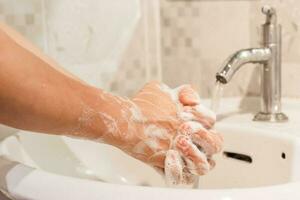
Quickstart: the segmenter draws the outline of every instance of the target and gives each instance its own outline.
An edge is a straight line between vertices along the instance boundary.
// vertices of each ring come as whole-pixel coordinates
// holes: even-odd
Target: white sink
[[[241,188],[258,187],[282,184],[295,181],[300,181],[300,138],[287,135],[283,133],[274,132],[267,130],[262,130],[255,128],[244,127],[241,125],[226,124],[216,128],[223,133],[224,137],[225,145],[223,153],[215,158],[217,165],[213,171],[207,175],[200,178],[200,188],[210,188],[214,189],[233,188]]]
[[[37,134],[21,131],[14,135],[5,138],[0,145],[0,188],[6,193],[16,198],[39,199],[86,199],[87,195],[91,199],[106,199],[121,198],[123,193],[127,199],[164,199],[168,198],[177,199],[197,199],[201,198],[220,199],[252,199],[256,198],[287,199],[295,199],[300,198],[300,169],[300,138],[294,134],[299,130],[293,115],[297,115],[298,103],[294,101],[289,101],[291,108],[291,112],[286,111],[292,117],[289,123],[283,124],[274,124],[251,122],[252,113],[246,112],[240,112],[239,108],[227,107],[222,110],[221,120],[215,129],[223,133],[225,144],[224,151],[215,157],[217,165],[208,175],[200,177],[199,189],[175,189],[165,188],[164,180],[157,172],[150,167],[128,156],[117,149],[107,145],[64,137]],[[236,103],[237,99],[227,99],[228,106]],[[152,186],[150,187],[138,187],[140,186]]]

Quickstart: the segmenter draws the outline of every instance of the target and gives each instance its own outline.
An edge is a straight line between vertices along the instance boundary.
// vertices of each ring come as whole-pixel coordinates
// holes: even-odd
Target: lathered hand
[[[185,184],[192,183],[197,175],[203,175],[213,168],[214,164],[212,156],[220,151],[222,146],[222,137],[211,128],[215,122],[215,115],[209,110],[202,105],[197,94],[188,84],[175,89],[171,89],[165,85],[156,82],[152,82],[148,84],[135,96],[131,100],[107,94],[102,97],[106,102],[102,108],[98,113],[106,127],[101,137],[102,140],[121,149],[136,158],[144,162],[149,164],[163,172],[169,185]]]
[[[183,86],[173,90],[164,85],[157,83],[149,83],[132,99],[123,98],[106,93],[83,82],[61,69],[57,64],[37,50],[27,41],[10,28],[0,24],[0,38],[1,44],[0,53],[1,57],[0,78],[0,123],[20,129],[43,133],[74,136],[94,140],[102,140],[123,150],[134,157],[162,170],[168,178],[168,182],[176,184],[190,181],[194,175],[204,175],[213,165],[210,157],[221,149],[222,137],[210,130],[215,120],[215,116],[202,106],[197,95],[190,86]]]

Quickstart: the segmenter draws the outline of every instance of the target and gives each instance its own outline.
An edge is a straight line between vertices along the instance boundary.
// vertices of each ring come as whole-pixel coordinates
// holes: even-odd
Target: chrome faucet
[[[275,9],[269,6],[263,6],[262,13],[266,15],[266,22],[262,25],[263,33],[263,43],[261,48],[252,48],[240,50],[229,57],[216,75],[216,80],[224,84],[228,83],[236,72],[246,63],[258,63],[262,64],[261,71],[261,111],[255,115],[253,121],[262,121],[283,122],[288,120],[288,118],[285,114],[281,112],[281,26],[277,22],[277,18]]]

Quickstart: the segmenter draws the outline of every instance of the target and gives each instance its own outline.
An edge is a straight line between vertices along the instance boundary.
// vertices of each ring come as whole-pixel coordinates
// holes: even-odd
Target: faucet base
[[[288,116],[283,113],[266,113],[260,112],[258,113],[254,116],[253,121],[257,121],[270,122],[287,122],[288,120]]]

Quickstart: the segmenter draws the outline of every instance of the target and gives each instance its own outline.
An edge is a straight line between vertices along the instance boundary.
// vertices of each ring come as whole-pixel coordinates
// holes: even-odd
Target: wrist
[[[76,124],[76,130],[73,135],[80,137],[85,138],[96,140],[105,140],[105,142],[110,143],[110,139],[117,131],[118,127],[117,123],[122,123],[121,117],[123,109],[126,103],[122,98],[113,95],[100,89],[93,87],[89,86],[85,86],[84,92],[81,93],[82,103],[81,108],[81,112]]]

